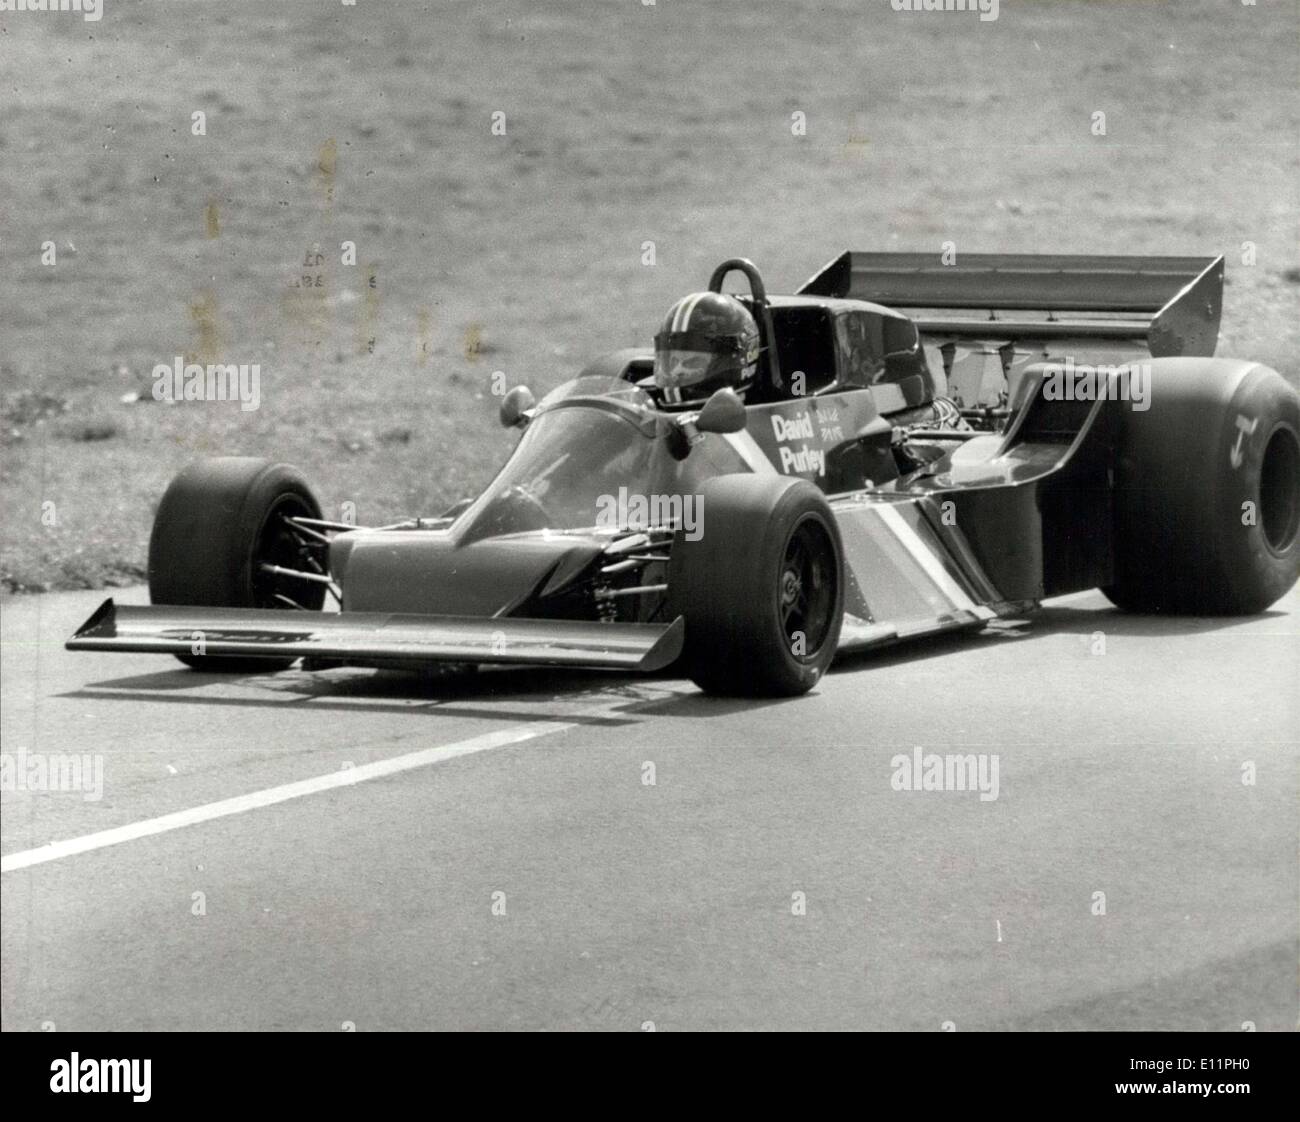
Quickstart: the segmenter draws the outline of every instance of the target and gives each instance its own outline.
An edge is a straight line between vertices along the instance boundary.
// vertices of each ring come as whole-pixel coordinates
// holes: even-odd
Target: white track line
[[[543,736],[576,728],[578,721],[568,722],[541,722],[491,732],[463,741],[426,749],[219,801],[127,825],[7,855],[0,859],[0,872],[6,873],[280,803],[442,762],[449,759],[510,746]]]

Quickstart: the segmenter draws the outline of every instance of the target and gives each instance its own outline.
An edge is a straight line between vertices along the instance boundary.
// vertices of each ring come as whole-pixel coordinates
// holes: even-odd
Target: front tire
[[[1204,615],[1253,614],[1267,609],[1296,583],[1300,562],[1300,396],[1278,373],[1261,365],[1236,361],[1177,358],[1153,361],[1149,409],[1139,412],[1120,402],[1119,449],[1116,472],[1115,579],[1103,592],[1118,606],[1128,611]]]
[[[843,566],[840,533],[824,495],[806,480],[781,476],[737,474],[709,480],[701,487],[701,534],[692,542],[680,528],[674,538],[668,570],[669,611],[686,617],[684,670],[705,692],[737,696],[790,696],[805,693],[814,686],[835,656],[843,614]]]
[[[149,549],[148,576],[151,602],[158,604],[222,607],[322,609],[326,590],[325,585],[269,575],[259,569],[263,562],[310,571],[327,567],[324,552],[293,533],[284,516],[320,517],[320,507],[304,479],[294,468],[257,458],[225,457],[197,462],[180,473],[166,490],[154,520]],[[199,670],[242,673],[280,670],[292,664],[293,659],[177,655],[181,662]]]

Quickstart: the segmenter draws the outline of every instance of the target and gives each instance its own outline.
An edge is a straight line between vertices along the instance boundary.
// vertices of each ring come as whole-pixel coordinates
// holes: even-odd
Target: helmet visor
[[[686,389],[709,381],[728,372],[741,370],[747,358],[743,341],[735,336],[714,336],[699,332],[675,332],[662,334],[656,337],[654,373],[656,384],[662,389]]]
[[[720,369],[727,365],[726,357],[713,352],[668,347],[656,350],[654,371],[655,381],[660,388],[686,389],[708,380]]]

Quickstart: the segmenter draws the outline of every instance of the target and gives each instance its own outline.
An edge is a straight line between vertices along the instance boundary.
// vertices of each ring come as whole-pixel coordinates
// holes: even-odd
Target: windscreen
[[[724,472],[746,470],[742,459],[722,437],[709,436],[684,460],[674,459],[664,435],[669,421],[654,410],[646,393],[624,382],[615,387],[616,393],[600,394],[593,378],[568,383],[544,398],[509,461],[486,490],[457,521],[455,529],[467,539],[541,530],[622,529],[645,512],[671,510],[674,504],[648,500],[695,492],[705,479]]]

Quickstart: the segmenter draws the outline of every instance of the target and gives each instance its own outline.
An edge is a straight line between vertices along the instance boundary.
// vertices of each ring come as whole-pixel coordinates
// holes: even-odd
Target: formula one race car
[[[753,264],[737,258],[717,267],[708,289],[717,294],[733,270],[749,279],[742,304],[757,326],[746,400],[726,386],[689,409],[662,387],[653,350],[617,351],[538,401],[521,386],[504,396],[500,419],[523,435],[491,486],[442,515],[371,529],[328,520],[300,475],[288,466],[238,457],[199,462],[180,473],[162,498],[149,549],[150,608],[102,605],[66,645],[73,650],[166,652],[201,670],[278,669],[289,665],[429,668],[435,664],[523,663],[650,671],[675,663],[707,692],[790,696],[812,688],[835,655],[1020,613],[1042,599],[1096,587],[1127,612],[1260,613],[1292,587],[1300,570],[1300,395],[1276,372],[1251,361],[1214,359],[1225,265],[1218,259],[1015,255],[970,255],[951,265],[923,255],[844,253],[793,295],[769,297]]]

